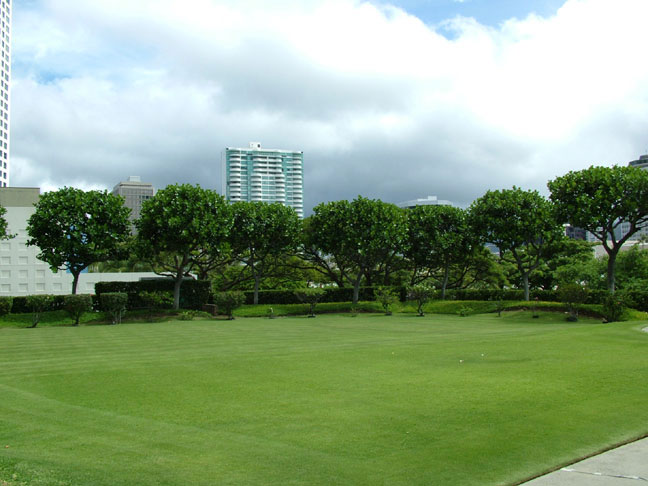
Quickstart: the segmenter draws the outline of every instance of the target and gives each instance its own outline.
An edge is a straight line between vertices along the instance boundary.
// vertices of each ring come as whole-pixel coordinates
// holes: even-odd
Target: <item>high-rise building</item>
[[[11,32],[11,0],[0,0],[1,15],[0,16],[1,28],[0,73],[0,187],[7,187],[9,184],[10,163],[9,159],[10,127],[10,101],[9,90],[10,86],[11,64],[10,38]]]
[[[124,205],[130,209],[131,213],[129,218],[131,222],[140,217],[140,213],[143,202],[151,198],[155,195],[155,187],[150,183],[142,183],[140,176],[129,176],[128,180],[117,184],[112,190],[112,194],[124,197]]]
[[[294,151],[262,148],[260,143],[251,141],[248,148],[225,148],[222,159],[222,191],[228,201],[246,201],[279,202],[294,209],[300,217],[303,217],[303,151]]]

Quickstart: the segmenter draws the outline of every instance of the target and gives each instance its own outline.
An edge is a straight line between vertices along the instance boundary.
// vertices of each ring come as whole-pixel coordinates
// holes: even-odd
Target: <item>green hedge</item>
[[[102,293],[113,292],[122,292],[128,294],[128,302],[127,307],[129,310],[146,307],[139,297],[139,293],[144,291],[151,292],[159,291],[162,292],[173,292],[175,282],[171,279],[160,279],[135,281],[133,282],[98,282],[95,286],[95,292],[99,298]],[[210,281],[188,280],[182,282],[180,294],[180,307],[184,309],[202,310],[203,305],[209,302],[210,296]]]
[[[32,309],[27,305],[27,296],[17,296],[13,298],[13,302],[12,313],[15,314],[31,313]],[[64,295],[54,295],[52,304],[49,306],[49,310],[62,310],[64,307]],[[93,295],[93,309],[98,311],[99,307],[99,301],[97,297]],[[37,295],[43,295],[41,294],[34,294]]]

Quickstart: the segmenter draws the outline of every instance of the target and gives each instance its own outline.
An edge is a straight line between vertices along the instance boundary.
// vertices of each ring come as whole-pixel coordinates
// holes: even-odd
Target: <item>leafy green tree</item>
[[[441,298],[444,300],[453,265],[460,265],[470,259],[477,245],[477,241],[469,224],[466,210],[449,206],[429,206],[418,206],[407,211],[408,233],[405,253],[412,263],[413,267],[412,284],[418,283],[431,277],[436,273],[440,273]]]
[[[8,233],[8,223],[4,217],[7,211],[4,207],[0,206],[0,240],[4,240],[9,239],[15,236]]]
[[[498,247],[501,260],[515,264],[521,278],[525,294],[525,300],[529,300],[529,275],[556,251],[556,243],[563,238],[562,229],[556,222],[554,218],[552,204],[536,191],[526,191],[515,187],[508,190],[489,191],[470,206],[471,223],[476,234],[481,236],[485,242],[491,243]]]
[[[92,311],[93,303],[91,295],[87,294],[83,294],[77,295],[73,294],[64,296],[64,309],[74,321],[74,325],[78,326],[81,317],[86,313]]]
[[[406,218],[403,210],[394,205],[377,200],[371,200],[360,196],[351,202],[344,200],[320,204],[314,208],[314,213],[310,219],[309,226],[310,230],[306,246],[317,253],[320,259],[329,262],[340,270],[340,279],[351,284],[354,288],[353,299],[354,306],[358,302],[360,283],[364,277],[382,263],[388,261],[401,250],[406,237]]]
[[[587,169],[570,172],[549,182],[548,187],[551,193],[550,198],[555,204],[558,221],[588,230],[600,241],[608,256],[607,269],[607,287],[610,292],[615,291],[615,268],[617,256],[623,244],[633,236],[648,219],[648,172],[634,167],[597,167],[593,166]],[[629,224],[629,231],[618,239],[614,231],[624,222]]]
[[[418,316],[424,316],[423,306],[433,297],[435,288],[424,283],[421,283],[416,285],[408,287],[407,294],[409,300],[414,300],[417,304],[417,308]]]
[[[374,292],[375,299],[380,303],[383,308],[385,315],[392,315],[392,306],[397,303],[399,299],[396,293],[391,287],[378,287]]]
[[[26,306],[32,311],[32,328],[35,328],[38,324],[44,312],[50,310],[54,302],[55,298],[53,295],[45,294],[36,294],[26,296]]]
[[[315,317],[314,309],[319,300],[324,297],[325,293],[324,289],[318,288],[304,288],[300,289],[296,289],[294,292],[295,296],[302,302],[309,304],[309,317]]]
[[[254,304],[258,304],[258,296],[261,280],[265,277],[270,276],[273,270],[286,255],[296,252],[298,244],[301,224],[297,213],[291,208],[279,203],[249,202],[237,202],[232,205],[234,229],[229,240],[235,260],[247,268],[254,282]]]
[[[35,211],[28,220],[27,231],[29,238],[26,245],[39,247],[40,252],[36,257],[49,264],[52,271],[67,270],[73,275],[72,295],[76,293],[79,276],[90,264],[120,258],[125,253],[125,246],[130,234],[129,209],[124,206],[122,198],[103,191],[86,191],[68,187],[43,194],[35,207]]]
[[[101,294],[100,299],[101,306],[104,311],[111,314],[113,324],[119,324],[122,322],[122,318],[126,310],[128,299],[128,294],[123,292],[106,292]]]
[[[174,279],[173,308],[177,310],[179,306],[181,285],[184,278],[190,277],[198,259],[203,258],[205,254],[216,252],[226,241],[232,226],[232,213],[224,198],[211,190],[204,189],[196,185],[183,184],[169,186],[157,192],[153,198],[144,201],[139,218],[136,222],[137,232],[136,250],[139,257],[148,261],[153,265],[154,271],[160,275],[168,276]]]
[[[238,291],[229,291],[225,292],[216,292],[214,295],[214,301],[218,308],[219,313],[223,312],[227,315],[229,320],[234,320],[233,311],[245,303],[245,293]]]

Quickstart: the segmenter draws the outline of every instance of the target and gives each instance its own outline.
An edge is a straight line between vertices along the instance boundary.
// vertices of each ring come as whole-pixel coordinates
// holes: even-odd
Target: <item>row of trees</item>
[[[67,269],[72,273],[74,294],[80,273],[91,264],[113,260],[133,259],[175,279],[174,305],[177,309],[182,280],[193,274],[202,279],[216,279],[224,290],[251,282],[256,296],[264,280],[294,271],[310,280],[354,287],[354,302],[357,302],[360,285],[403,283],[413,284],[433,280],[444,293],[446,288],[502,286],[507,282],[501,268],[515,269],[511,281],[525,290],[526,299],[535,277],[553,265],[554,274],[568,257],[592,252],[565,239],[562,224],[568,223],[591,231],[602,243],[608,255],[607,286],[612,293],[615,288],[615,263],[620,247],[648,220],[648,173],[632,167],[593,167],[561,176],[549,182],[550,198],[518,188],[487,192],[466,210],[445,206],[422,206],[404,211],[389,203],[359,197],[352,201],[334,201],[315,206],[312,216],[301,222],[293,210],[282,205],[239,202],[230,205],[216,192],[187,184],[168,186],[143,204],[135,238],[129,235],[128,211],[119,198],[104,192],[65,188],[42,196],[28,224],[29,244],[40,247],[39,257],[54,269]],[[498,247],[500,266],[483,246],[486,242]],[[630,231],[617,240],[614,230],[623,222],[629,223]],[[577,271],[562,276],[582,284]]]

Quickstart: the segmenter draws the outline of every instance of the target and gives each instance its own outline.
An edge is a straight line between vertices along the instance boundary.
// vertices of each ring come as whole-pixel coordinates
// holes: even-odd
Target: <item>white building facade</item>
[[[7,240],[0,240],[0,296],[22,296],[36,294],[45,294],[64,295],[72,292],[73,275],[61,269],[56,273],[51,271],[49,265],[37,258],[39,247],[27,246],[27,223],[29,218],[35,211],[34,204],[38,202],[40,195],[40,188],[4,188],[0,188],[0,205],[6,208],[5,218],[8,224],[8,233],[15,236]],[[156,273],[81,273],[76,291],[81,294],[95,294],[95,283],[102,281],[137,281],[143,278],[156,278]]]
[[[250,142],[249,148],[225,148],[222,157],[222,193],[230,202],[245,201],[279,202],[294,209],[300,217],[303,217],[303,152],[277,149],[264,149],[259,142]]]
[[[0,23],[1,27],[0,50],[0,187],[8,187],[10,179],[10,163],[9,158],[10,146],[10,94],[9,96],[11,77],[11,25],[12,9],[11,0],[0,0]]]

